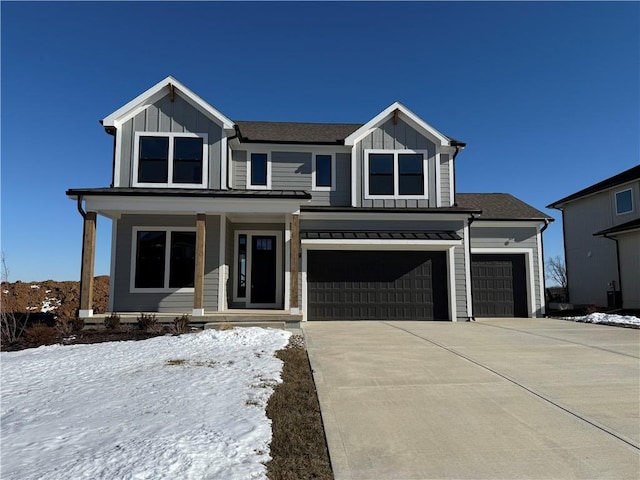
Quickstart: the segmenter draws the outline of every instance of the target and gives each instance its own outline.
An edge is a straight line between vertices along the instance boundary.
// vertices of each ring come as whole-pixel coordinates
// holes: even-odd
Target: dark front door
[[[307,270],[308,312],[309,320],[448,320],[448,307],[446,257],[445,252],[406,251],[309,251]]]
[[[528,317],[525,254],[519,254],[512,255],[506,254],[473,254],[472,259],[472,276],[473,310],[474,316],[481,317]]]
[[[250,302],[254,304],[272,304],[276,303],[276,236],[252,236],[251,265],[251,279]]]

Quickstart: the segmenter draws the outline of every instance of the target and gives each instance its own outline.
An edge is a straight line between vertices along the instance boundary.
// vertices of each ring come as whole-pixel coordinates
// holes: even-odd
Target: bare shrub
[[[110,330],[114,330],[119,327],[121,319],[120,315],[116,313],[111,313],[109,316],[105,317],[104,321],[104,325],[106,329]]]
[[[58,342],[59,336],[58,331],[54,328],[41,323],[38,323],[24,330],[24,337],[27,344],[32,347],[36,347],[44,345],[50,345]]]
[[[564,262],[560,256],[556,256],[549,258],[546,263],[546,269],[545,274],[548,281],[563,288],[566,291],[568,283],[566,266]]]
[[[0,256],[0,270],[2,289],[2,293],[0,297],[0,340],[3,345],[15,343],[23,333],[29,318],[29,310],[22,312],[18,311],[15,304],[15,298],[8,289],[9,270],[6,264],[6,258],[3,251]]]
[[[58,334],[64,338],[71,336],[74,331],[73,325],[73,321],[68,319],[62,318],[64,319],[57,319],[54,327]]]
[[[190,318],[188,314],[183,314],[182,316],[174,318],[173,323],[171,330],[173,334],[179,334],[188,333],[190,330]]]
[[[234,327],[233,323],[224,321],[226,322],[219,323],[218,330],[232,330]]]
[[[83,330],[85,326],[85,322],[83,318],[76,317],[71,321],[72,325],[72,329],[73,333],[77,333]]]
[[[157,323],[157,319],[155,314],[149,314],[141,313],[137,318],[137,323],[138,329],[144,332],[155,329]]]

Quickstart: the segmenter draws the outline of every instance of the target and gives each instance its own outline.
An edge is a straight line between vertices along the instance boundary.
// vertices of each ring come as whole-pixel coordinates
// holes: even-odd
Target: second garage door
[[[506,254],[473,254],[472,259],[472,276],[473,308],[474,316],[481,317],[528,317],[525,256],[521,254],[510,255]]]
[[[446,252],[404,251],[307,251],[308,319],[314,320],[448,320]]]

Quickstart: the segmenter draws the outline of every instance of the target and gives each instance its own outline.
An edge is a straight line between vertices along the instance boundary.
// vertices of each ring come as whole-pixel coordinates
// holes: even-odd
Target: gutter
[[[471,312],[471,315],[468,315],[468,320],[466,321],[472,322],[476,321],[476,320],[473,314],[474,297],[473,296],[473,276],[472,269],[471,236],[471,225],[476,219],[472,213],[467,222],[468,229],[467,242],[468,256],[470,264],[469,267],[469,281],[470,291],[471,305],[467,306],[468,311],[467,313]]]
[[[543,288],[542,295],[541,303],[544,310],[544,316],[548,310],[547,308],[546,289],[546,278],[544,254],[544,245],[542,237],[543,232],[547,229],[551,222],[547,219],[544,219],[544,226],[539,230],[540,238],[540,249],[541,247],[540,257],[542,260],[542,264],[538,267],[542,269],[542,281],[544,282],[545,288]],[[566,257],[565,259],[565,271],[566,269]],[[567,292],[566,292],[568,297],[568,290]]]
[[[77,198],[77,208],[79,212],[83,218],[84,220],[86,217],[86,212],[82,207],[83,195],[81,194],[79,194]]]

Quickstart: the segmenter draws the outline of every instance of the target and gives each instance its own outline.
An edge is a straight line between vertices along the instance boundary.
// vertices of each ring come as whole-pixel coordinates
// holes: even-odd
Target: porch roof
[[[67,190],[66,195],[73,198],[80,196],[126,196],[149,197],[175,197],[244,198],[297,199],[303,200],[311,198],[311,194],[302,190],[225,190],[203,189],[163,188],[138,188],[103,187],[101,188],[89,188],[71,189]]]
[[[339,232],[333,231],[304,231],[300,233],[301,239],[326,240],[461,240],[461,237],[456,233],[452,231],[422,231],[418,232],[414,231],[343,231]]]

